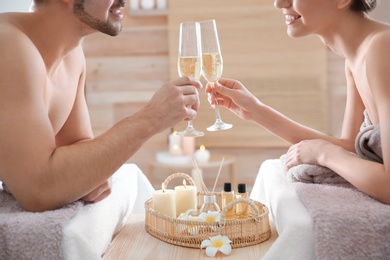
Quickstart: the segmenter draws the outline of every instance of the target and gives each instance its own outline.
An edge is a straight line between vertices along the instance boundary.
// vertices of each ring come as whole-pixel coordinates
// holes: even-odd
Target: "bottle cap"
[[[242,183],[238,184],[238,193],[246,193],[246,184],[245,183]]]
[[[232,187],[231,183],[224,183],[224,191],[227,192],[231,192],[232,191]]]
[[[207,204],[215,203],[216,202],[216,198],[215,195],[204,195],[204,203]]]

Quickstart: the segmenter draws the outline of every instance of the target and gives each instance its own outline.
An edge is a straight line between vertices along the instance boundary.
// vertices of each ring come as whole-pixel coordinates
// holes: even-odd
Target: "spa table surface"
[[[152,236],[146,232],[144,224],[145,216],[141,214],[135,214],[130,216],[127,222],[116,235],[102,258],[105,260],[112,260],[133,259],[137,260],[146,259],[150,260],[157,259],[167,259],[171,260],[176,259],[184,259],[188,260],[195,259],[238,259],[242,260],[259,259],[265,254],[277,237],[277,233],[271,218],[270,219],[270,223],[272,235],[270,239],[254,246],[233,249],[230,255],[226,256],[219,252],[217,254],[214,258],[207,257],[205,250],[181,247],[166,243]]]

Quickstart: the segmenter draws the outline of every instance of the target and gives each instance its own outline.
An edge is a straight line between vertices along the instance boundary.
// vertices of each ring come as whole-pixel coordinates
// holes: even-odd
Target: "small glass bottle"
[[[235,204],[235,213],[234,211],[235,218],[240,219],[249,217],[248,216],[248,204],[243,202],[241,203],[239,203]],[[246,190],[246,184],[242,183],[241,183],[239,184],[238,185],[238,189],[235,197],[237,198],[235,199],[244,198],[246,199],[250,197],[249,196],[248,192]]]
[[[221,193],[222,202],[221,203],[221,207],[223,210],[226,206],[228,204],[232,201],[234,200],[234,190],[233,192],[231,183],[224,183],[224,188],[222,192]],[[234,207],[232,207],[226,214],[226,219],[233,219],[234,217]]]
[[[205,212],[207,212],[206,213],[210,211],[214,212],[216,211],[220,212],[220,208],[216,202],[216,196],[214,195],[204,195],[204,201],[202,206],[200,210],[200,213]]]

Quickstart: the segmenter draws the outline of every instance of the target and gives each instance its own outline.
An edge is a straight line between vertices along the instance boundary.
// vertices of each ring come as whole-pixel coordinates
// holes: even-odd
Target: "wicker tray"
[[[269,212],[268,208],[259,202],[249,199],[237,199],[229,203],[221,212],[221,217],[219,222],[209,223],[198,221],[191,221],[173,218],[162,214],[153,209],[153,199],[150,199],[145,202],[145,230],[151,235],[165,242],[180,246],[194,248],[200,248],[202,241],[216,235],[225,235],[232,241],[231,246],[234,248],[244,247],[258,244],[271,238],[271,231],[268,218]],[[237,203],[246,203],[250,206],[248,210],[248,217],[243,219],[226,219],[226,212]],[[176,173],[168,177],[164,182],[165,187],[168,187],[169,182],[173,179],[179,177],[187,179],[191,185],[195,185],[193,180],[189,175],[182,173]],[[203,199],[204,193],[198,191],[198,209],[203,203]],[[221,205],[221,193],[214,193],[217,198],[217,204]]]

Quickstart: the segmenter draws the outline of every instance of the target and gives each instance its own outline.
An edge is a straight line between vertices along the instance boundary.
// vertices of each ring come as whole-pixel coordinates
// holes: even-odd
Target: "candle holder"
[[[194,220],[186,220],[169,217],[152,209],[153,199],[150,199],[145,202],[145,228],[146,232],[162,241],[175,245],[199,249],[202,241],[216,235],[226,235],[232,242],[231,244],[232,248],[237,248],[255,245],[267,240],[271,237],[271,231],[269,223],[269,211],[267,207],[261,203],[253,200],[240,198],[232,201],[221,210],[220,222],[206,222]],[[238,203],[244,203],[248,204],[248,214],[246,218],[240,219],[227,219],[226,215],[229,210],[234,207]],[[210,193],[198,192],[197,196],[198,200],[198,210],[204,203],[204,196],[215,195],[217,204],[221,208],[222,197],[220,192]],[[188,175],[184,173],[176,173],[169,176],[164,182],[165,187],[168,187],[170,181],[175,178],[181,177],[187,179],[191,185],[195,185],[193,179]]]

